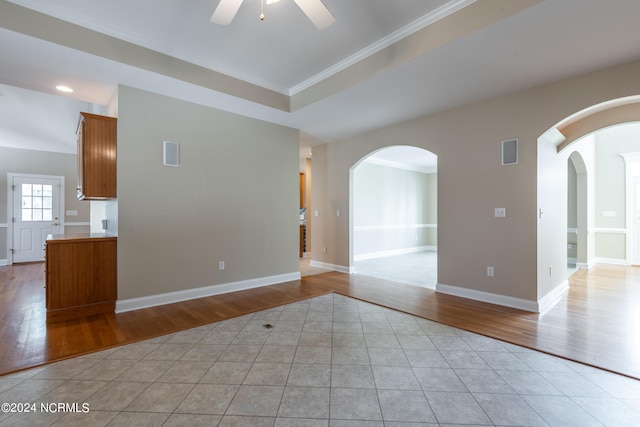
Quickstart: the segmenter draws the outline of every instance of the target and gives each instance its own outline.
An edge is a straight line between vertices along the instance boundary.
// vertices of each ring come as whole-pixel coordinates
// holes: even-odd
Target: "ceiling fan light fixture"
[[[319,30],[325,29],[335,21],[335,17],[323,3],[322,0],[294,0],[299,7],[308,17]]]
[[[216,24],[223,25],[228,25],[231,23],[243,1],[244,0],[221,0],[214,12],[211,18],[211,22]]]
[[[321,30],[332,24],[336,19],[323,3],[322,0],[293,0],[298,6],[313,23],[317,28]],[[229,25],[233,20],[244,0],[220,0],[211,18],[211,22],[220,25]],[[261,0],[261,12],[260,19],[264,21],[264,8],[265,0]],[[266,0],[267,5],[278,2],[280,0]]]

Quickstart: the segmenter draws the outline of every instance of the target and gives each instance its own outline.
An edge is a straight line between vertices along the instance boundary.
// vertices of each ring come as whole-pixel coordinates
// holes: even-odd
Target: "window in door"
[[[22,186],[21,222],[44,221],[51,221],[53,217],[53,185],[47,184],[37,184],[23,183]]]

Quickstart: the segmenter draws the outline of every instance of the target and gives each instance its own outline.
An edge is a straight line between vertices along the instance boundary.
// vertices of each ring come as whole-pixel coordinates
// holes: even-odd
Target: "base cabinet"
[[[117,238],[100,235],[50,235],[47,240],[46,247],[46,298],[47,322],[65,320],[97,314],[114,313],[117,294]]]

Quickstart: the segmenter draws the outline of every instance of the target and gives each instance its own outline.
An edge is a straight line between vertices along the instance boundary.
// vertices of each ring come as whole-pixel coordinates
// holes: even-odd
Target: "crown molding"
[[[292,96],[348,68],[362,60],[388,47],[410,35],[476,2],[478,0],[453,0],[405,26],[341,61],[293,87],[289,91],[289,95]]]
[[[179,59],[235,78],[290,97],[350,67],[362,60],[388,47],[414,33],[476,2],[478,0],[453,0],[388,35],[341,61],[329,67],[317,74],[290,88],[282,87],[277,87],[265,81],[253,79],[246,75],[239,75],[231,70],[220,67],[211,68],[206,59],[195,54],[140,35],[113,27],[98,19],[85,16],[63,8],[54,2],[47,3],[37,0],[6,0],[12,3],[97,32],[158,52],[174,52],[170,55]]]

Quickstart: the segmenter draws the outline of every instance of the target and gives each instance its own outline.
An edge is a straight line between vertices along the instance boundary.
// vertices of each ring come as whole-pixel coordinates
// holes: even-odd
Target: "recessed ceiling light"
[[[73,89],[70,88],[66,86],[62,85],[58,85],[57,87],[56,85],[56,89],[62,92],[69,93],[73,92]]]

